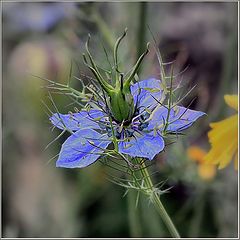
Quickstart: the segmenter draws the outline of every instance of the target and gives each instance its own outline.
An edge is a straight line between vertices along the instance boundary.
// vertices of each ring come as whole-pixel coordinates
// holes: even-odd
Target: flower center
[[[127,125],[126,122],[122,122],[121,124],[114,120],[113,121],[111,125],[110,124],[108,121],[105,121],[105,123],[99,123],[99,125],[101,129],[106,131],[109,137],[112,137],[113,135],[118,139],[125,139],[125,140],[129,139],[134,136],[134,133],[140,133],[140,135],[142,131],[146,130],[149,124],[148,121],[146,121],[149,117],[149,113],[146,112],[142,114],[134,117],[131,121],[131,123],[129,120]]]

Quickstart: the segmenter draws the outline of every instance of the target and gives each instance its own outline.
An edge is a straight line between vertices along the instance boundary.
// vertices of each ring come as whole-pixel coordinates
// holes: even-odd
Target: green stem
[[[139,18],[138,22],[139,22],[138,28],[137,39],[138,39],[137,46],[137,54],[136,59],[138,59],[140,55],[141,55],[145,48],[145,44],[146,30],[147,12],[147,2],[140,2],[139,5]],[[140,65],[137,71],[137,74],[140,74],[141,70],[141,66]]]
[[[128,212],[129,224],[131,237],[137,238],[135,237],[141,237],[141,228],[139,220],[139,215],[138,208],[136,208],[136,203],[135,205],[136,197],[136,192],[132,190],[130,190],[127,195],[128,208]]]
[[[146,187],[151,190],[152,190],[153,195],[152,197],[153,203],[158,212],[161,217],[161,218],[167,227],[172,237],[176,238],[180,238],[180,236],[177,230],[168,214],[165,209],[160,199],[158,194],[154,191],[154,187],[150,176],[146,167],[144,163],[141,163],[142,166],[141,171],[142,174],[145,180]]]

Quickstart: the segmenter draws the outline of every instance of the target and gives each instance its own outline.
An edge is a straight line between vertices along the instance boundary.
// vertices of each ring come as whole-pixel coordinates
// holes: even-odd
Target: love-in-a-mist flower
[[[126,33],[118,39],[115,45],[114,52],[114,66],[116,70],[116,77],[112,84],[101,75],[99,68],[94,61],[88,49],[89,39],[86,44],[87,56],[83,55],[85,63],[92,72],[101,88],[95,95],[92,104],[78,112],[66,114],[55,113],[50,119],[53,125],[62,130],[67,130],[72,133],[63,144],[56,164],[58,167],[75,168],[82,168],[90,165],[106,153],[109,146],[112,142],[116,152],[133,157],[139,157],[152,160],[156,154],[160,153],[165,147],[164,136],[169,133],[178,133],[188,128],[200,117],[205,114],[203,112],[191,110],[184,107],[175,105],[171,101],[171,96],[166,106],[162,104],[165,98],[169,93],[164,93],[166,87],[162,85],[161,80],[151,78],[132,84],[135,75],[143,59],[148,52],[148,46],[146,51],[141,55],[129,74],[125,75],[119,71],[119,64],[117,60],[117,50],[120,42]]]
[[[211,148],[207,155],[205,156],[204,161],[210,163],[219,165],[220,169],[224,168],[230,163],[233,158],[234,160],[234,165],[236,170],[238,167],[238,114],[235,114],[221,121],[209,124],[212,129],[208,132],[209,141],[211,144]],[[238,95],[225,95],[224,98],[226,103],[232,108],[238,112]]]

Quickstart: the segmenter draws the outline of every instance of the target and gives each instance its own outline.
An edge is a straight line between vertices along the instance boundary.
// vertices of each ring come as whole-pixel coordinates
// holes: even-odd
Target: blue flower
[[[114,138],[117,139],[118,149],[118,153],[126,154],[132,157],[141,157],[150,160],[164,149],[165,145],[163,136],[168,133],[178,133],[190,127],[197,119],[205,114],[205,113],[188,109],[180,106],[173,106],[170,110],[165,106],[158,103],[165,99],[163,88],[160,80],[151,78],[139,82],[132,85],[130,89],[133,97],[135,110],[131,120],[119,122],[112,117],[106,104],[101,103],[101,108],[97,109],[84,110],[76,113],[66,114],[55,113],[50,119],[53,125],[62,130],[67,130],[72,133],[63,144],[58,159],[56,163],[57,167],[74,168],[83,168],[93,163],[104,154],[108,146],[112,143]]]

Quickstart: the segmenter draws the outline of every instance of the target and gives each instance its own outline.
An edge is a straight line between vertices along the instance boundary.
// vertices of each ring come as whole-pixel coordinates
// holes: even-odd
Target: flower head
[[[209,140],[212,146],[210,150],[206,156],[205,155],[204,161],[210,163],[214,164],[218,164],[220,169],[225,168],[231,161],[234,157],[235,170],[238,166],[238,113],[221,121],[210,124],[211,129],[208,133]],[[238,95],[225,95],[224,97],[225,101],[229,106],[238,111]]]
[[[165,97],[166,85],[165,87],[159,79],[151,78],[132,84],[133,80],[136,73],[145,56],[149,52],[148,45],[146,50],[139,58],[131,70],[125,76],[119,69],[119,65],[117,55],[119,44],[126,34],[126,29],[123,34],[116,42],[114,49],[114,60],[115,78],[113,82],[109,81],[101,74],[101,70],[94,61],[89,49],[89,36],[86,46],[86,55],[83,53],[83,58],[86,65],[92,72],[99,87],[97,90],[92,90],[93,97],[88,100],[87,106],[81,111],[75,113],[65,114],[55,113],[50,119],[51,123],[59,129],[70,131],[71,135],[62,146],[57,163],[58,167],[74,168],[77,167],[81,168],[89,165],[108,152],[107,147],[113,142],[115,152],[128,155],[132,157],[139,157],[153,160],[154,156],[163,150],[165,146],[164,140],[164,136],[169,133],[178,133],[188,128],[200,117],[205,114],[203,112],[191,110],[175,104],[171,101],[172,96],[171,87],[168,93],[170,96],[167,107],[163,104]]]
[[[107,147],[116,139],[119,152],[134,157],[142,157],[151,160],[160,152],[164,149],[164,134],[169,132],[174,133],[178,133],[189,127],[200,117],[205,114],[202,112],[191,110],[180,106],[176,106],[169,110],[164,106],[159,105],[156,99],[159,101],[164,98],[160,80],[151,78],[138,82],[131,86],[131,93],[133,97],[135,110],[131,119],[126,121],[120,122],[109,115],[107,106],[102,103],[103,108],[83,110],[79,112],[67,114],[63,114],[55,113],[50,119],[53,125],[60,129],[67,129],[72,132],[71,136],[63,143],[57,162],[58,167],[74,168],[75,167],[85,167],[93,163],[105,152]]]

